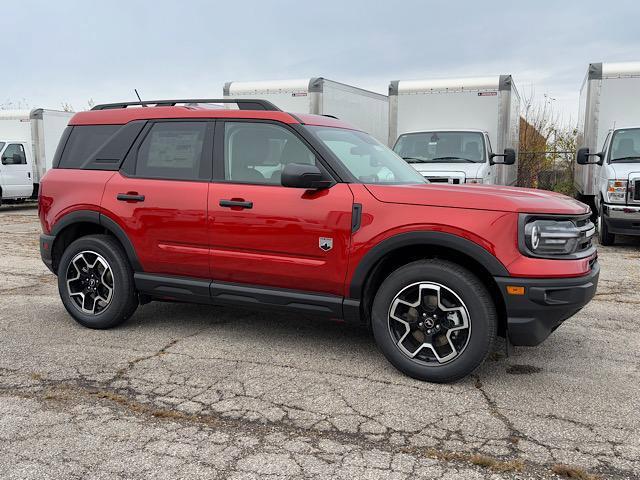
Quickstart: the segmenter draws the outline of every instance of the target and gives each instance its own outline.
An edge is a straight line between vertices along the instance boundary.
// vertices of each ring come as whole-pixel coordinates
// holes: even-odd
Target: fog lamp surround
[[[596,248],[591,244],[591,237],[595,234],[595,229],[589,219],[589,214],[576,217],[560,216],[542,216],[522,214],[520,220],[519,246],[522,253],[530,257],[567,259],[584,258],[594,253]]]

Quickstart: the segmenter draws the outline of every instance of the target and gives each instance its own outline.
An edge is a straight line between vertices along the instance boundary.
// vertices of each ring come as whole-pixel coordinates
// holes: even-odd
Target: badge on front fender
[[[320,237],[319,240],[319,246],[324,252],[331,250],[333,246],[333,239],[328,237]]]

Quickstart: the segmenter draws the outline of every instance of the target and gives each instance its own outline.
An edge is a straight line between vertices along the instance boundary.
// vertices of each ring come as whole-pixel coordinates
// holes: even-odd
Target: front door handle
[[[141,202],[145,200],[145,196],[135,193],[119,193],[116,198],[120,201],[133,202]]]
[[[221,199],[219,202],[219,206],[223,207],[232,208],[251,209],[253,206],[253,202],[249,201],[239,200],[229,200]]]

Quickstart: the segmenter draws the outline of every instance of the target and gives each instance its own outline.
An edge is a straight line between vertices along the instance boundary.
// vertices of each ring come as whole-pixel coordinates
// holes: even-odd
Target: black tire
[[[67,311],[77,322],[86,327],[94,329],[107,329],[118,325],[127,320],[135,311],[138,305],[138,296],[134,286],[133,272],[125,252],[117,240],[108,235],[91,235],[77,239],[68,246],[61,257],[58,268],[58,288],[61,299]],[[92,314],[83,312],[75,300],[71,297],[67,284],[67,272],[74,257],[83,252],[97,253],[106,261],[112,272],[112,293],[110,297],[110,301],[103,310]]]
[[[603,214],[603,209],[601,206],[598,216],[598,238],[600,245],[605,246],[611,246],[615,244],[615,234],[610,233],[606,224]]]
[[[471,374],[475,369],[481,365],[491,350],[497,333],[497,318],[496,309],[490,294],[479,279],[468,270],[453,262],[441,260],[421,260],[400,267],[385,279],[375,296],[372,309],[372,328],[377,344],[389,361],[399,370],[409,376],[421,380],[439,383],[453,382]],[[389,325],[389,312],[395,297],[406,288],[420,282],[432,282],[440,284],[455,293],[462,301],[467,310],[471,327],[466,345],[455,358],[445,363],[429,363],[413,359],[401,351],[392,335]]]

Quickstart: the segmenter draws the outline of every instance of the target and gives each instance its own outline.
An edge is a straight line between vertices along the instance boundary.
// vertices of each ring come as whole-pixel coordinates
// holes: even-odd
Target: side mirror
[[[505,148],[504,153],[502,154],[498,154],[492,153],[489,160],[491,165],[499,164],[510,165],[515,164],[516,160],[516,154],[514,149],[510,148]],[[501,162],[497,162],[492,159],[495,157],[502,157],[505,159]]]
[[[594,154],[589,153],[590,149],[587,147],[583,147],[578,150],[576,156],[576,162],[581,165],[594,164],[602,165],[604,160],[604,154],[605,153],[601,152]],[[589,161],[589,156],[595,156],[599,157],[597,161],[593,162]]]
[[[281,182],[282,186],[294,188],[315,189],[321,189],[328,188],[332,185],[331,181],[326,179],[318,167],[314,165],[305,164],[289,163],[283,169],[281,175]]]
[[[12,159],[13,157],[13,164],[17,165],[22,163],[22,158],[20,154],[13,154]]]

